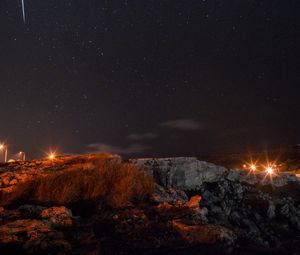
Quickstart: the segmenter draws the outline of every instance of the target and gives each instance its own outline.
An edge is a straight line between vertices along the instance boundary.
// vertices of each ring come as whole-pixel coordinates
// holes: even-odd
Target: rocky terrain
[[[156,181],[150,195],[145,199],[131,202],[123,206],[115,208],[104,206],[92,209],[84,204],[80,205],[52,203],[33,204],[20,202],[12,204],[5,203],[5,196],[15,193],[21,185],[37,178],[46,178],[57,173],[69,171],[71,179],[72,168],[87,171],[96,168],[99,160],[122,162],[119,157],[108,155],[69,156],[48,160],[4,164],[0,166],[0,190],[1,194],[0,213],[0,252],[4,254],[147,254],[292,254],[300,254],[300,186],[298,178],[294,175],[282,173],[271,176],[262,172],[250,173],[244,170],[232,170],[193,158],[137,159],[129,160],[130,164],[139,166],[140,171],[144,171]],[[115,195],[122,196],[122,191]]]

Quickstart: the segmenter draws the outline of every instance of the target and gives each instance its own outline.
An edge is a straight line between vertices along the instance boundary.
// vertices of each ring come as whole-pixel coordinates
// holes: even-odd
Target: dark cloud
[[[154,139],[158,137],[158,135],[154,133],[150,133],[150,132],[148,133],[132,134],[131,134],[126,137],[130,140],[135,140]]]
[[[109,144],[101,143],[93,143],[95,144],[90,144],[87,146],[89,151],[89,153],[105,153],[103,152],[109,153],[125,155],[129,155],[142,153],[152,148],[148,146],[141,144],[131,144],[127,146],[117,146]]]
[[[204,129],[205,128],[205,124],[193,119],[178,119],[174,120],[170,120],[160,123],[161,128],[162,127],[184,131],[191,131],[195,130]]]

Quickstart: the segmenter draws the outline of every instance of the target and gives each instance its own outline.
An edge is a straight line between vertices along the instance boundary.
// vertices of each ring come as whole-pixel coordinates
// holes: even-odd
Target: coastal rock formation
[[[198,227],[207,224],[215,226],[222,226],[236,234],[238,242],[246,240],[248,242],[263,248],[282,250],[288,253],[299,252],[300,242],[299,238],[300,234],[300,184],[298,178],[294,175],[283,173],[279,173],[272,175],[267,175],[263,172],[251,173],[244,170],[232,170],[209,163],[200,161],[195,158],[168,158],[164,159],[139,159],[132,162],[146,168],[149,173],[153,175],[156,181],[168,189],[179,189],[190,195],[201,194],[201,209],[198,213],[194,214],[193,219],[198,223]],[[180,228],[181,224],[175,225],[182,231],[189,228],[187,226]],[[197,227],[191,227],[190,232],[195,234]]]
[[[185,190],[191,190],[198,189],[205,183],[215,183],[226,179],[232,181],[254,185],[258,184],[267,185],[273,185],[276,187],[281,187],[291,183],[299,183],[298,179],[295,175],[283,173],[279,173],[269,178],[265,178],[266,174],[262,172],[253,173],[249,174],[249,172],[245,170],[233,170],[207,162],[198,160],[197,158],[191,157],[179,157],[177,158],[157,158],[135,159],[129,160],[133,163],[146,169],[147,172],[153,176],[156,182],[166,188],[177,188]]]
[[[139,159],[130,161],[142,167],[136,168],[138,172],[144,168],[156,180],[147,199],[139,202],[132,201],[117,209],[106,205],[99,198],[83,206],[77,203],[68,205],[51,203],[33,204],[16,203],[11,205],[3,203],[0,209],[0,252],[12,254],[28,253],[63,254],[77,254],[78,249],[83,254],[132,254],[141,254],[148,250],[152,254],[197,254],[201,253],[210,254],[230,253],[237,254],[262,254],[269,253],[294,255],[300,253],[300,181],[293,175],[282,173],[270,176],[262,172],[253,174],[243,170],[232,170],[193,158],[169,158],[165,159]],[[67,170],[66,175],[69,179],[69,170],[75,168],[81,173],[87,169],[96,169],[98,156],[80,156],[60,158],[54,161],[43,161],[12,163],[0,167],[1,192],[10,195],[19,184],[33,178]],[[121,191],[116,190],[113,194],[116,198],[123,195]],[[126,189],[130,183],[126,182]],[[135,179],[135,184],[140,183]]]

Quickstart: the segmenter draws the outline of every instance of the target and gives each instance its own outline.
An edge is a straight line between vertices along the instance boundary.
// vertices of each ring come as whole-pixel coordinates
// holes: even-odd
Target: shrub
[[[69,205],[79,205],[83,202],[101,203],[114,208],[124,207],[134,202],[142,201],[150,195],[153,189],[153,182],[151,177],[146,174],[143,170],[132,164],[126,163],[119,163],[114,161],[100,160],[95,163],[94,168],[79,168],[57,172],[44,177],[40,177],[35,179],[18,185],[14,192],[2,196],[1,206],[7,206],[18,205],[26,203],[42,204]]]

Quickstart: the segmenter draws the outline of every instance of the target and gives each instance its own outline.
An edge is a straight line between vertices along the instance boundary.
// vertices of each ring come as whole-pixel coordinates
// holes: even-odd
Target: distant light
[[[256,165],[252,164],[250,167],[250,168],[252,171],[256,171],[257,169]]]
[[[0,150],[2,150],[6,147],[5,146],[4,144],[0,144]]]
[[[266,172],[270,175],[274,174],[274,170],[273,167],[270,166],[266,168]]]
[[[48,159],[52,160],[55,159],[56,155],[55,153],[51,153],[49,154],[48,155]]]

